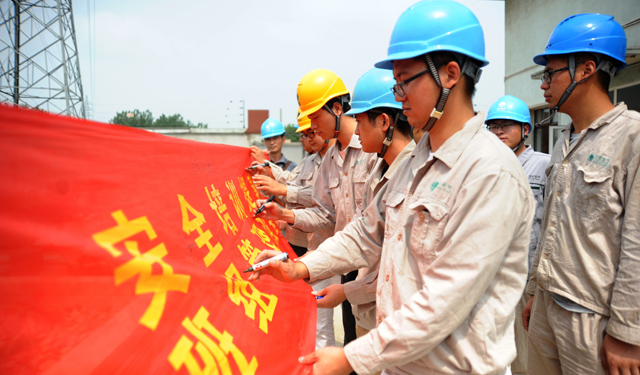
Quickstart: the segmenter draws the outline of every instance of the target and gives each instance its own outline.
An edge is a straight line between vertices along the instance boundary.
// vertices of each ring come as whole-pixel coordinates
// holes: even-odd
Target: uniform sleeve
[[[378,268],[377,268],[365,276],[364,278],[355,280],[344,284],[344,291],[348,301],[354,305],[362,305],[376,301],[376,297],[378,274]]]
[[[288,185],[287,187],[286,202],[293,204],[298,204],[307,207],[311,207],[313,204],[313,185],[303,186],[298,186]]]
[[[320,166],[316,172],[318,176],[314,184],[312,192],[313,200],[313,205],[309,208],[293,210],[295,217],[292,227],[300,230],[304,232],[310,233],[335,226],[336,219],[335,204],[331,195],[329,184],[329,158],[324,158]]]
[[[299,165],[294,168],[289,168],[288,170],[284,170],[280,167],[274,163],[270,163],[271,171],[274,177],[274,180],[280,183],[285,185],[294,181],[300,172]]]
[[[638,311],[638,301],[640,301],[640,278],[637,273],[640,268],[640,135],[634,142],[632,154],[635,153],[627,167],[627,172],[624,197],[624,216],[622,229],[620,259],[618,271],[614,284],[610,310],[611,314],[607,327],[607,333],[620,340],[633,345],[640,345],[640,315]]]
[[[499,269],[506,285],[505,293],[521,295],[525,280],[528,247],[534,207],[530,186],[521,186],[513,176],[507,172],[495,173],[473,178],[461,188],[450,212],[442,236],[435,250],[439,256],[422,273],[422,289],[416,293],[368,334],[352,342],[345,347],[345,353],[348,360],[358,374],[373,374],[385,368],[395,367],[418,360],[428,354],[466,320],[487,290],[495,281]],[[511,207],[506,212],[503,207]]]
[[[311,252],[300,260],[308,268],[310,276],[309,284],[335,275],[342,274],[361,268],[376,264],[380,259],[384,234],[384,212],[385,206],[382,198],[388,186],[384,186],[365,211],[363,216],[349,223],[344,229],[322,243],[316,251]]]

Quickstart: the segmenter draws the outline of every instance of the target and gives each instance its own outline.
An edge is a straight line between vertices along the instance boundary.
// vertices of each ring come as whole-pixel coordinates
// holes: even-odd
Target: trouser
[[[335,346],[335,336],[333,320],[334,311],[333,309],[317,308],[317,320],[316,343],[316,350],[328,346]],[[340,279],[339,276],[335,276],[328,279],[323,280],[312,286],[313,291],[319,291],[330,285],[338,283]]]
[[[516,357],[510,366],[512,374],[517,375],[523,375],[527,374],[527,345],[528,341],[527,332],[524,328],[522,318],[522,313],[530,296],[524,292],[516,306],[514,327],[515,339],[517,353]]]
[[[307,248],[295,245],[294,245],[289,242],[289,244],[294,251],[298,258],[302,256],[307,252]]]
[[[600,375],[605,373],[601,363],[600,349],[609,317],[594,313],[577,313],[566,310],[557,304],[548,291],[538,288],[536,291],[530,319],[528,335],[528,374],[533,375],[579,375],[596,374]]]
[[[344,347],[350,342],[356,340],[356,323],[355,318],[352,311],[351,303],[347,300],[342,302],[342,318],[344,330]],[[356,279],[358,271],[356,270],[341,276],[341,284],[344,284],[348,282]]]

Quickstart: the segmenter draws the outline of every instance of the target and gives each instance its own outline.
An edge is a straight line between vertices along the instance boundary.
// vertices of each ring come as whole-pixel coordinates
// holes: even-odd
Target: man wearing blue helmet
[[[535,151],[524,143],[529,134],[533,131],[529,109],[522,100],[509,94],[498,99],[489,109],[485,123],[488,129],[510,148],[514,151],[526,174],[536,203],[528,255],[530,268],[540,234],[544,204],[546,177],[545,171],[550,159],[549,155]],[[530,296],[525,291],[516,307],[516,312],[514,328],[515,332],[517,356],[510,366],[514,375],[527,373],[527,333],[523,326],[522,319],[522,313]]]
[[[411,128],[402,115],[401,103],[396,102],[390,89],[394,83],[392,73],[388,70],[374,68],[363,75],[356,84],[354,91],[351,110],[345,114],[355,116],[357,123],[355,133],[359,138],[363,151],[369,153],[377,153],[380,158],[365,184],[362,208],[363,211],[397,170],[402,161],[409,156],[415,147],[415,143],[411,139]],[[324,298],[318,300],[318,307],[332,308],[343,302],[343,308],[352,308],[356,321],[356,333],[359,338],[376,326],[376,313],[375,306],[378,269],[378,264],[373,264],[369,267],[360,269],[356,280],[342,285],[334,284],[316,293]]]
[[[534,63],[545,66],[541,87],[553,115],[557,111],[570,115],[572,121],[563,131],[564,135],[555,145],[547,172],[547,194],[540,238],[531,269],[526,291],[531,295],[522,317],[529,339],[528,374],[638,374],[640,365],[640,275],[640,114],[628,110],[624,102],[613,106],[608,95],[609,81],[616,71],[625,67],[626,37],[623,28],[610,16],[599,14],[578,14],[561,21],[551,35],[544,52],[534,58]]]
[[[309,283],[337,273],[380,263],[376,297],[376,328],[342,348],[323,348],[301,359],[303,364],[313,364],[313,374],[345,374],[352,370],[362,375],[383,371],[384,375],[453,374],[503,374],[516,354],[513,332],[515,309],[524,288],[527,270],[527,254],[534,211],[534,200],[526,177],[515,155],[500,140],[485,129],[482,113],[474,114],[472,97],[480,66],[486,65],[482,27],[470,9],[454,1],[421,1],[401,14],[394,28],[386,58],[377,67],[392,70],[396,81],[393,90],[411,126],[427,131],[387,184],[379,192],[357,221],[326,241],[315,251],[296,262],[275,262],[260,271],[285,281],[308,279]]]
[[[285,142],[285,137],[286,131],[282,123],[278,120],[269,118],[261,125],[261,135],[269,153],[269,160],[284,170],[291,171],[297,166],[297,163],[287,159],[282,153],[282,148]],[[252,149],[251,155],[260,163],[264,163],[264,157],[261,150],[254,146]]]

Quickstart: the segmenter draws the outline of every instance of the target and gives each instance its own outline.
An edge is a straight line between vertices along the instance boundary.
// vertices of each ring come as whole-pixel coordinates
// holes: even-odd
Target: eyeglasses
[[[400,97],[404,97],[406,94],[403,87],[412,81],[418,78],[431,70],[427,69],[405,80],[394,85],[391,89],[392,92],[396,95]]]
[[[491,131],[493,133],[497,133],[499,129],[500,130],[505,131],[509,131],[512,127],[516,126],[520,126],[522,124],[515,122],[510,122],[512,123],[494,124],[489,124],[487,125],[487,129]]]
[[[549,84],[552,82],[552,76],[556,73],[569,69],[569,67],[568,66],[556,70],[550,71],[545,71],[543,72],[543,76],[541,77],[541,81],[546,83]],[[583,64],[583,62],[581,63],[576,64],[576,66]]]
[[[313,131],[308,131],[300,135],[300,140],[313,139],[311,138],[315,137],[316,132],[312,130]]]

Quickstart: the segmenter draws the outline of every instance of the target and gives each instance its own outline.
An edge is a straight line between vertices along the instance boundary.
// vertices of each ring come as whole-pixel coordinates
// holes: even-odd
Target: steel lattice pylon
[[[0,14],[2,18],[0,26],[0,101],[61,114],[85,118],[85,110],[71,0],[0,0]]]

